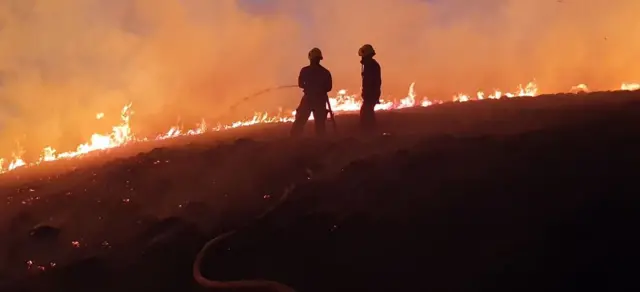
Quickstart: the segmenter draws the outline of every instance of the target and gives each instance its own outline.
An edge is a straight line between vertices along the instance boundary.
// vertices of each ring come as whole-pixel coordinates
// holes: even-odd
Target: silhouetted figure
[[[301,69],[298,80],[298,86],[303,89],[304,94],[300,103],[296,110],[295,119],[291,131],[291,136],[298,136],[302,134],[304,127],[312,112],[313,113],[315,124],[316,134],[320,136],[325,134],[326,130],[325,126],[328,112],[326,105],[328,98],[328,92],[332,90],[332,77],[330,71],[321,65],[320,61],[324,59],[321,50],[317,48],[313,48],[308,55],[310,65]]]
[[[360,123],[362,130],[369,132],[375,130],[376,128],[375,106],[380,103],[381,89],[382,80],[381,77],[381,68],[378,62],[373,58],[376,54],[374,48],[369,44],[365,44],[359,49],[358,53],[361,58],[362,70],[362,92],[361,94],[363,101],[360,111]]]

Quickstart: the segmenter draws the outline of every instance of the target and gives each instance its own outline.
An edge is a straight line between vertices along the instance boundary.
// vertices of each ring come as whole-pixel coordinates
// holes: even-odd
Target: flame
[[[585,84],[579,84],[577,85],[572,87],[571,90],[572,93],[587,92],[589,92],[588,86]]]
[[[538,95],[538,88],[536,82],[530,82],[524,87],[521,85],[518,86],[518,90],[514,93],[504,93],[499,90],[494,90],[494,92],[488,96],[485,96],[485,93],[481,91],[477,91],[475,100],[494,99],[508,98],[521,97],[532,97]],[[464,94],[458,94],[453,97],[453,102],[466,102],[474,99],[470,95]]]
[[[620,89],[623,90],[628,91],[632,91],[639,90],[640,88],[640,83],[623,83]]]
[[[194,129],[185,130],[177,126],[171,128],[164,133],[152,138],[139,138],[134,135],[130,125],[130,120],[133,113],[131,102],[123,107],[121,114],[121,123],[113,128],[110,134],[93,134],[88,142],[77,146],[75,150],[59,153],[52,147],[48,146],[43,149],[38,161],[31,163],[25,162],[20,155],[14,153],[8,165],[3,164],[8,160],[0,158],[0,173],[11,171],[21,167],[38,165],[45,162],[79,157],[91,152],[118,147],[135,142],[154,140],[163,140],[183,136],[199,135],[207,132],[220,131],[259,124],[276,123],[286,123],[294,121],[295,111],[289,112],[281,110],[274,115],[264,112],[255,113],[251,118],[225,125],[219,124],[210,127],[203,119]],[[478,91],[475,95],[457,94],[453,97],[453,102],[466,102],[474,100],[496,99],[522,97],[532,97],[538,95],[538,85],[534,82],[529,82],[526,86],[519,85],[516,92],[503,92],[495,89],[491,94],[487,95],[482,91]],[[410,85],[407,96],[399,100],[389,100],[381,99],[380,104],[376,105],[375,111],[383,111],[415,107],[427,107],[432,105],[441,104],[445,102],[441,100],[431,100],[426,97],[418,98],[415,89],[415,82]],[[329,101],[333,111],[337,113],[358,111],[362,103],[361,99],[355,94],[350,94],[343,89],[338,91],[334,97],[330,97]],[[640,83],[623,83],[619,89],[629,91],[640,90]],[[571,88],[572,92],[577,90],[588,91],[586,84],[580,84]],[[105,117],[105,113],[97,113],[95,118],[99,120]]]

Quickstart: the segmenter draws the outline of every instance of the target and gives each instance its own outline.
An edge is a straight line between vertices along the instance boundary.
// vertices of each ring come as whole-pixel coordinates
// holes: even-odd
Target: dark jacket
[[[298,86],[303,89],[305,96],[314,97],[327,97],[329,92],[332,90],[332,77],[330,71],[321,65],[316,63],[317,64],[312,64],[301,69],[298,79]]]
[[[381,93],[381,87],[382,83],[381,74],[381,68],[379,64],[375,59],[371,58],[364,58],[361,60],[362,68],[362,96],[364,100],[373,101],[379,101]]]

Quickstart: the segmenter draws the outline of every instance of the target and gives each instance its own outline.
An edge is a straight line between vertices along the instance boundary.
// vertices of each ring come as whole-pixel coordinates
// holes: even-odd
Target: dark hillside
[[[241,227],[238,233],[207,255],[203,269],[209,278],[222,280],[263,278],[280,281],[302,291],[636,291],[638,207],[637,167],[640,163],[640,95],[637,91],[553,96],[444,105],[379,114],[385,134],[371,137],[355,135],[357,117],[339,116],[340,133],[322,140],[309,137],[299,140],[285,138],[289,125],[274,125],[213,135],[119,149],[71,172],[72,162],[61,162],[59,168],[68,171],[56,177],[43,170],[26,170],[19,181],[12,172],[3,178],[0,253],[0,275],[8,291],[200,291],[191,276],[191,266],[197,252],[207,240],[223,232]],[[285,202],[259,222],[252,219],[277,201],[287,187],[294,187]],[[44,177],[29,181],[26,177]]]

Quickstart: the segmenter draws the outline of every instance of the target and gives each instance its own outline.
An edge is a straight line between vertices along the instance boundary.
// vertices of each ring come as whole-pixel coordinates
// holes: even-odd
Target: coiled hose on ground
[[[274,281],[264,280],[248,280],[226,281],[217,281],[208,279],[202,275],[201,268],[203,258],[207,251],[225,239],[235,234],[238,231],[234,230],[222,234],[208,241],[198,253],[195,259],[192,270],[195,281],[204,288],[219,289],[248,289],[253,288],[258,289],[268,289],[275,292],[295,292],[295,290],[288,286]],[[260,220],[278,208],[284,202],[285,202],[295,187],[292,185],[285,189],[284,193],[280,198],[277,203],[272,206],[256,218],[254,222]]]

